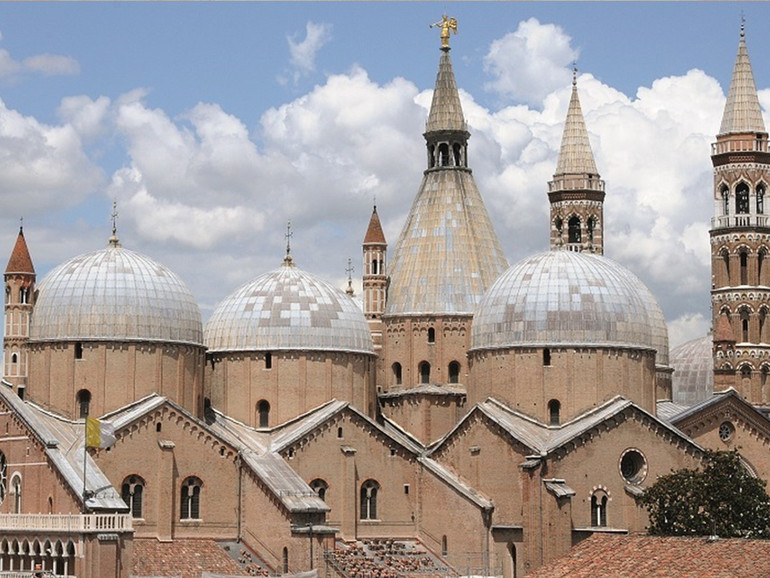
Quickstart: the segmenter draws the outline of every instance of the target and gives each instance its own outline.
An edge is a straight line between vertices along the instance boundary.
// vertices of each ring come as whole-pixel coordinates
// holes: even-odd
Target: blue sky
[[[117,200],[122,243],[171,267],[189,284],[207,317],[214,305],[242,283],[280,264],[286,220],[294,221],[294,256],[299,265],[343,287],[348,256],[360,274],[360,247],[374,196],[392,248],[425,167],[422,134],[439,57],[438,31],[427,28],[445,12],[459,20],[459,34],[451,39],[453,63],[471,130],[470,162],[510,263],[547,247],[547,182],[553,173],[570,86],[572,61],[577,59],[581,99],[599,170],[607,185],[607,254],[637,273],[657,296],[670,323],[672,344],[704,333],[709,327],[708,221],[712,212],[709,146],[717,130],[737,48],[741,15],[746,17],[748,46],[763,107],[770,105],[770,38],[763,29],[770,16],[767,3],[667,2],[493,2],[175,3],[0,3],[0,247],[11,249],[21,215],[39,276],[67,258],[103,247],[110,232],[111,201]]]

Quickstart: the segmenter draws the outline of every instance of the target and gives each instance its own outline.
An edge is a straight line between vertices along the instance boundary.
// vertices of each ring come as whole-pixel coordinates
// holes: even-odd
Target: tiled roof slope
[[[713,540],[703,537],[678,537],[622,536],[607,534],[595,534],[570,550],[567,554],[529,574],[529,578],[593,578],[601,576],[610,576],[614,578],[704,578],[765,577],[769,576],[770,544],[769,540],[719,539]]]
[[[10,258],[5,272],[6,274],[17,273],[21,273],[34,274],[35,272],[31,257],[28,249],[22,229],[20,228],[15,245]]]
[[[233,576],[244,576],[248,575],[242,567],[221,548],[217,544],[214,540],[206,539],[176,539],[172,542],[160,542],[156,539],[134,539],[133,544],[134,551],[131,575],[136,577],[151,576],[178,576],[182,578],[198,578],[204,572],[208,572]]]
[[[386,244],[386,240],[382,228],[377,212],[376,206],[375,206],[370,220],[364,240],[364,244]]]
[[[745,40],[745,33],[742,26],[738,51],[733,71],[732,78],[720,128],[719,134],[766,132]]]
[[[586,174],[597,175],[597,170],[588,135],[579,99],[576,80],[573,79],[572,92],[562,138],[561,146],[556,169],[555,175],[576,174]]]
[[[441,55],[430,112],[426,125],[426,132],[446,130],[453,130],[462,131],[466,130],[466,126],[451,61],[448,50],[444,50]]]

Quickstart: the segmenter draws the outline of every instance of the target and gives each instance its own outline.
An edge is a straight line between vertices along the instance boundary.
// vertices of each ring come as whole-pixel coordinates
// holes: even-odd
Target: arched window
[[[18,355],[15,351],[11,356],[11,363],[14,364],[18,363]]]
[[[20,473],[15,473],[12,477],[10,486],[11,488],[11,492],[14,498],[13,512],[19,515],[22,511],[22,479]]]
[[[764,344],[765,340],[765,329],[767,313],[767,310],[764,306],[759,312],[758,318],[759,326],[759,342]]]
[[[745,183],[740,183],[736,188],[736,214],[748,214],[750,209],[749,200],[749,186]]]
[[[449,166],[449,148],[447,143],[441,143],[439,146],[439,165],[443,167]]]
[[[86,418],[89,414],[91,398],[91,394],[89,390],[83,389],[77,392],[76,399],[78,405],[79,413],[79,418]]]
[[[749,309],[745,307],[740,310],[741,328],[741,341],[745,343],[749,341]]]
[[[328,489],[328,484],[322,479],[318,478],[315,479],[309,484],[312,490],[317,494],[320,499],[325,501],[326,497],[326,493]]]
[[[458,361],[451,361],[448,367],[448,376],[450,384],[455,384],[459,383],[459,378],[461,366]]]
[[[574,216],[569,219],[568,224],[568,243],[581,243],[581,224],[580,220],[578,216]]]
[[[721,189],[721,193],[723,204],[723,212],[726,217],[729,213],[729,192],[727,187],[723,186]]]
[[[550,425],[559,425],[560,421],[560,403],[557,399],[553,399],[548,402],[549,422]]]
[[[447,556],[448,554],[448,540],[446,535],[443,535],[441,541],[441,546],[442,556]]]
[[[731,281],[730,280],[730,260],[729,253],[727,249],[723,249],[720,253],[724,266],[726,285],[730,285]]]
[[[428,343],[432,344],[435,343],[435,329],[431,326],[428,330]]]
[[[423,361],[419,363],[418,369],[420,376],[420,384],[430,384],[430,372],[431,368],[430,365],[427,361]]]
[[[395,385],[402,385],[402,367],[400,363],[396,362],[392,366],[393,377],[394,379]]]
[[[6,304],[10,304],[11,302],[11,290],[10,286],[6,286],[5,294],[6,296]]]
[[[746,382],[750,381],[752,370],[750,366],[748,365],[743,365],[740,370],[742,381]]]
[[[748,285],[748,256],[746,251],[741,251],[739,255],[740,261],[740,285]]]
[[[546,366],[550,366],[551,364],[551,353],[549,348],[544,348],[543,351],[543,365]]]
[[[594,235],[597,223],[597,218],[593,216],[588,219],[587,226],[588,239],[592,244],[594,241]]]
[[[288,575],[289,571],[289,559],[288,548],[284,546],[282,553],[282,557],[283,573]]]
[[[360,504],[360,520],[373,520],[377,519],[377,495],[380,487],[377,481],[371,479],[364,482],[361,487]]]
[[[121,492],[121,496],[124,502],[128,505],[132,518],[139,519],[143,518],[143,489],[145,484],[141,477],[132,474],[123,481]]]
[[[200,519],[200,500],[202,485],[201,479],[192,476],[185,479],[182,484],[181,490],[180,519]]]
[[[756,214],[764,214],[764,199],[765,189],[764,185],[761,184],[757,186],[756,193]]]
[[[428,148],[428,156],[429,168],[434,168],[436,163],[435,160],[435,146],[431,144]]]
[[[258,423],[260,428],[265,428],[269,427],[269,420],[270,404],[265,400],[260,400],[257,405]]]
[[[763,275],[763,269],[764,261],[767,255],[767,252],[765,248],[761,248],[758,252],[757,257],[757,285],[766,285]]]
[[[272,353],[270,352],[266,352],[264,357],[265,369],[271,369],[272,367]]]
[[[554,222],[555,230],[556,228],[557,233],[561,236],[563,226],[563,222],[561,218],[557,217]]]
[[[462,149],[460,143],[454,143],[453,146],[454,166],[458,167],[463,166],[462,157]]]
[[[602,491],[596,491],[591,498],[591,525],[594,527],[607,527],[607,510],[608,496]]]

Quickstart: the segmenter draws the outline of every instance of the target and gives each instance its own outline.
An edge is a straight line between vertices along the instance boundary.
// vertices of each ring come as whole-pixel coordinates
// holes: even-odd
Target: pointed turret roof
[[[33,263],[27,246],[23,232],[23,227],[20,227],[16,242],[5,272],[7,274],[35,274]]]
[[[597,170],[587,131],[585,124],[577,89],[576,70],[573,74],[572,92],[565,123],[555,175],[576,174],[597,174]]]
[[[386,241],[377,212],[376,204],[373,209],[373,210],[363,244],[386,244]]]
[[[439,69],[425,136],[432,161],[427,170],[395,247],[391,263],[386,315],[471,314],[485,291],[508,266],[501,246],[471,172],[466,163],[467,132],[447,46],[442,48]],[[454,151],[445,158],[436,153],[441,149]]]
[[[464,117],[448,48],[447,46],[442,52],[429,115],[426,125],[426,132],[454,130],[463,131],[467,129]]]
[[[745,40],[745,30],[742,24],[738,51],[719,133],[721,135],[733,133],[762,133],[766,132]]]

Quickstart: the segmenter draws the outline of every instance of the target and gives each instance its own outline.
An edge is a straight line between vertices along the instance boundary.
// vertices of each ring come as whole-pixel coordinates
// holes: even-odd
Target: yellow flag
[[[86,420],[86,447],[107,448],[113,445],[116,441],[113,424],[109,422],[87,417]]]

